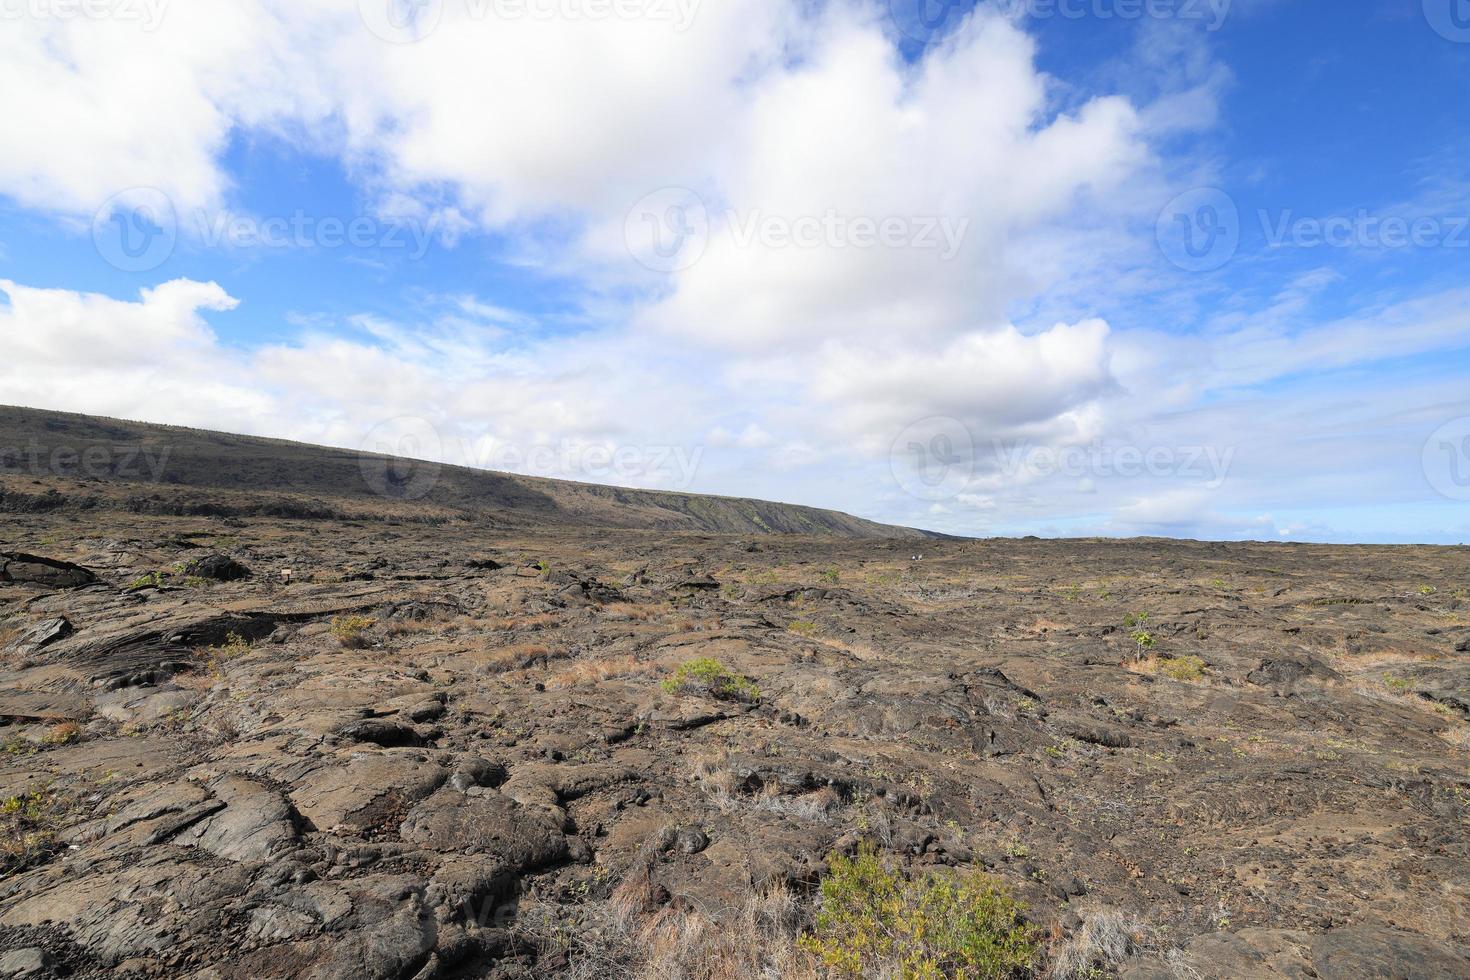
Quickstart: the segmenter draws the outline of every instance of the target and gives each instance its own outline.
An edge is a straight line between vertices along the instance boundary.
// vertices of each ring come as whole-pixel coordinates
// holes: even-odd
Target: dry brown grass
[[[220,680],[216,673],[218,667],[211,662],[206,670],[191,670],[176,674],[171,678],[171,682],[181,688],[205,693],[215,687]]]
[[[637,870],[615,892],[606,906],[586,906],[575,925],[565,922],[563,910],[556,908],[523,909],[520,939],[545,953],[562,952],[569,959],[564,975],[571,980],[751,980],[780,977],[786,980],[816,980],[820,975],[814,958],[796,946],[796,940],[809,920],[808,911],[792,892],[781,885],[751,896],[736,907],[723,911],[718,920],[699,912],[660,908],[647,912],[647,886]]]
[[[1126,962],[1151,945],[1150,928],[1136,916],[1105,906],[1079,912],[1084,924],[1068,938],[1054,932],[1050,954],[1051,966],[1047,974],[1051,980],[1088,980],[1093,977],[1113,975]]]
[[[384,632],[388,637],[397,637],[422,634],[444,628],[449,628],[460,623],[467,621],[467,617],[446,612],[435,612],[422,619],[394,619],[385,627]]]
[[[42,744],[57,746],[72,744],[80,739],[83,730],[81,725],[75,721],[66,721],[50,725],[42,735],[40,740]]]
[[[732,807],[739,797],[739,782],[729,766],[730,753],[726,750],[694,754],[689,757],[689,776],[709,797],[712,803],[723,812]]]
[[[556,623],[558,618],[554,613],[540,613],[531,615],[519,616],[512,615],[490,620],[487,624],[488,628],[506,631],[520,629],[539,629]]]
[[[482,671],[496,673],[526,668],[550,654],[552,649],[546,645],[527,643],[488,649],[470,655]]]
[[[1463,750],[1470,750],[1470,725],[1464,724],[1459,724],[1439,733],[1442,738],[1453,747]]]
[[[657,617],[665,611],[665,607],[651,603],[618,603],[604,607],[604,612],[609,619],[620,620],[646,621]]]
[[[657,668],[655,664],[642,662],[632,655],[622,655],[583,661],[550,675],[545,682],[547,690],[553,690],[603,682],[611,678],[649,674]]]

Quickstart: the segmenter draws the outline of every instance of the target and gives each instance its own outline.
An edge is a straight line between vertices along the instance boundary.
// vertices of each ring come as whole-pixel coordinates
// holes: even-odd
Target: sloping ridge
[[[752,499],[614,487],[384,457],[376,454],[290,441],[20,407],[0,406],[0,474],[12,479],[0,485],[0,510],[23,510],[67,506],[120,506],[143,512],[317,517],[336,516],[434,519],[471,518],[506,527],[560,525],[733,533],[796,533],[858,537],[939,537],[930,532],[882,524],[827,509]],[[29,496],[13,479],[18,476],[45,477],[46,496]],[[62,478],[64,494],[51,484],[50,477]]]

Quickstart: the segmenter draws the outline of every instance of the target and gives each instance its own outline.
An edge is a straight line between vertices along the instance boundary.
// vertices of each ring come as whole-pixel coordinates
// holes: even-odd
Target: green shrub
[[[226,635],[225,643],[212,649],[216,658],[230,659],[249,652],[252,648],[250,642],[236,632],[232,631]]]
[[[801,947],[818,957],[831,973],[841,977],[893,977],[905,980],[1002,980],[1026,976],[1040,957],[1039,939],[1020,917],[1025,908],[988,876],[930,872],[912,879],[885,868],[872,845],[864,845],[855,858],[833,856],[821,889],[822,902],[812,932],[800,939]]]
[[[144,588],[159,588],[164,585],[165,577],[164,573],[158,571],[154,571],[141,576],[132,583],[129,588],[132,590],[136,590]]]
[[[1203,675],[1206,664],[1202,659],[1196,656],[1189,655],[1160,661],[1158,665],[1159,672],[1173,679],[1184,681],[1192,681],[1200,679]]]
[[[331,635],[336,638],[343,647],[353,649],[361,648],[367,646],[366,631],[372,628],[377,622],[371,618],[359,615],[343,615],[333,618],[330,628]]]
[[[11,874],[43,860],[58,848],[56,834],[63,812],[62,804],[51,791],[43,788],[28,793],[0,800],[0,874]]]
[[[661,682],[663,689],[670,693],[689,692],[705,694],[723,700],[754,702],[760,699],[759,687],[750,679],[729,670],[715,658],[696,658],[679,666],[673,676]]]

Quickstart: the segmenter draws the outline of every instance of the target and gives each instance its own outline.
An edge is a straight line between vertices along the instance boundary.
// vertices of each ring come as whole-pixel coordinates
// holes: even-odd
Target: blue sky
[[[1470,120],[1470,4],[1460,0],[1029,0],[921,10],[912,3],[632,0],[620,8],[556,1],[430,0],[412,21],[396,0],[114,1],[85,18],[64,4],[37,0],[8,10],[0,44],[0,87],[19,95],[0,140],[0,328],[13,355],[0,365],[0,401],[372,448],[413,444],[444,460],[567,478],[798,501],[962,534],[1169,535],[1232,539],[1461,542],[1470,539]]]

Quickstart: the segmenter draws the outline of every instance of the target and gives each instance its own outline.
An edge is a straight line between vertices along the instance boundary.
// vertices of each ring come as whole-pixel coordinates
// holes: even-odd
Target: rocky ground
[[[0,891],[0,976],[341,977],[707,976],[698,945],[738,940],[752,975],[787,973],[780,944],[805,929],[829,857],[869,840],[898,868],[987,872],[1024,902],[1046,950],[1039,976],[1454,978],[1470,975],[1470,550],[1164,542],[899,541],[578,530],[484,531],[467,522],[245,519],[58,510],[5,517],[0,539],[0,783],[5,851]],[[725,676],[674,683],[681,664],[714,659]]]

